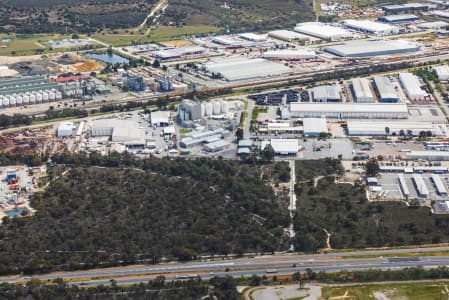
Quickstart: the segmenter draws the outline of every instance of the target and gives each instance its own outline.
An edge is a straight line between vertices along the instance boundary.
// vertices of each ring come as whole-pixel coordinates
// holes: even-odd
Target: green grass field
[[[13,35],[1,34],[0,39],[11,39],[10,43],[0,43],[0,56],[21,56],[39,54],[62,52],[70,50],[74,49],[60,48],[51,49],[46,42],[50,40],[70,39],[72,35],[51,34],[17,35]],[[43,49],[43,53],[37,53],[38,49]],[[80,38],[84,38],[86,36],[80,36]]]
[[[181,27],[161,26],[151,31],[150,35],[136,34],[104,34],[95,35],[94,38],[109,44],[116,47],[119,46],[126,46],[135,43],[161,42],[166,41],[181,39],[187,36],[191,35],[195,35],[222,31],[222,29],[214,26],[200,25],[197,26],[185,26]]]
[[[322,294],[323,299],[345,299],[358,300],[381,299],[383,293],[385,299],[398,300],[427,300],[448,299],[449,291],[448,287],[449,282],[432,282],[428,283],[402,283],[396,284],[374,285],[351,286],[341,287],[323,287]],[[378,297],[374,297],[377,293]]]

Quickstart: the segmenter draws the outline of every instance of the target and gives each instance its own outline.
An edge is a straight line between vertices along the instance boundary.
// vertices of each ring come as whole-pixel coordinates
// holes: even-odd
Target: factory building
[[[236,59],[229,59],[206,63],[205,68],[211,73],[221,74],[223,78],[229,81],[248,80],[252,79],[265,78],[273,76],[277,76],[291,73],[290,69],[282,64],[274,62],[261,58],[248,59],[244,58],[240,58]]]
[[[307,118],[303,120],[303,126],[304,136],[309,137],[315,137],[320,136],[321,133],[328,133],[329,130],[328,130],[326,118],[322,117],[324,118]]]
[[[409,160],[419,160],[440,161],[449,161],[449,152],[447,151],[412,151],[406,154],[406,159]]]
[[[422,101],[430,99],[430,95],[425,91],[421,88],[421,83],[418,77],[410,73],[400,73],[399,76],[399,80],[404,91],[408,98],[413,101]]]
[[[294,30],[297,32],[311,36],[319,38],[323,40],[329,41],[333,41],[352,38],[352,33],[345,29],[319,22],[306,22],[297,24]]]
[[[356,41],[351,41],[340,44],[324,47],[324,51],[328,52],[335,55],[343,57],[367,57],[389,55],[396,55],[420,51],[420,47],[416,44],[403,40],[354,40]]]
[[[146,84],[143,78],[144,77],[138,76],[129,76],[131,77],[127,77],[124,84],[126,90],[129,91],[136,92],[140,92],[145,90],[147,85]]]
[[[339,86],[335,84],[333,85],[326,85],[314,87],[311,92],[313,101],[316,102],[341,102],[341,90]]]
[[[317,58],[317,55],[315,51],[303,48],[301,49],[288,49],[278,50],[268,51],[263,54],[263,58],[267,59],[286,60],[300,60],[313,59]]]
[[[386,5],[381,7],[383,11],[384,11],[386,15],[396,14],[400,14],[417,12],[428,11],[429,7],[429,4],[423,3],[403,3],[405,4],[400,4]]]
[[[0,80],[0,108],[5,107],[11,107],[36,104],[57,101],[62,99],[62,95],[59,84],[54,82],[50,82],[49,80],[41,76],[31,76],[12,79]]]
[[[399,32],[399,28],[388,24],[375,22],[374,21],[366,20],[358,20],[348,19],[341,22],[347,27],[364,33],[366,33],[378,35],[387,35],[396,34]]]
[[[261,133],[276,134],[274,135],[281,134],[303,134],[303,130],[304,130],[303,126],[292,126],[287,122],[271,122],[266,125],[266,127],[259,127],[258,131]]]
[[[263,42],[267,39],[265,35],[258,34],[252,33],[243,33],[238,35],[240,36],[239,37],[246,40],[253,42]]]
[[[419,17],[415,15],[411,14],[400,14],[398,15],[390,15],[382,16],[378,18],[378,21],[388,23],[394,24],[401,23],[407,23],[414,22],[420,19],[419,18]]]
[[[311,37],[307,35],[301,34],[297,32],[286,30],[277,30],[273,31],[270,31],[268,34],[269,37],[283,41],[290,42],[297,42],[306,43],[310,41]]]
[[[448,24],[447,22],[441,21],[436,21],[432,22],[427,22],[416,25],[417,28],[427,30],[438,30],[447,28]]]
[[[398,179],[402,194],[407,198],[410,196],[410,192],[406,183],[404,176],[401,174],[399,174],[398,177]]]
[[[431,12],[432,15],[440,18],[449,19],[449,12],[447,11],[440,10],[436,10]]]
[[[445,186],[445,185],[441,179],[439,175],[433,174],[431,175],[431,179],[436,189],[438,194],[441,196],[446,196],[447,194],[447,190]]]
[[[355,101],[359,103],[370,103],[374,102],[374,96],[372,92],[370,84],[368,79],[364,78],[356,78],[352,80],[352,87],[354,94]]]
[[[446,130],[445,125],[435,124],[428,122],[394,122],[392,121],[387,123],[383,122],[351,121],[347,121],[347,131],[349,136],[386,136],[386,127],[388,127],[390,137],[391,136],[398,136],[411,134],[413,136],[419,136],[423,132],[431,132],[433,136],[437,137],[441,137],[446,136]]]
[[[262,141],[261,146],[261,150],[265,149],[265,147],[269,144],[272,146],[276,155],[291,156],[296,156],[300,149],[300,147],[297,139],[272,139],[269,141]]]
[[[173,48],[155,51],[153,52],[153,56],[157,59],[164,61],[172,60],[177,59],[183,59],[191,57],[198,56],[205,54],[205,50],[203,47],[197,46],[192,46],[190,47]]]
[[[199,131],[195,131],[188,133],[184,135],[180,142],[181,147],[186,148],[204,143],[208,144],[220,141],[226,136],[227,136],[231,133],[225,129],[219,128],[220,129],[213,130]]]
[[[436,66],[432,68],[436,71],[436,72],[440,81],[448,81],[449,79],[449,67],[448,65],[445,65],[441,66]]]
[[[328,118],[347,119],[357,118],[360,119],[407,119],[409,115],[407,107],[405,104],[397,104],[383,103],[379,104],[357,103],[334,103],[330,104],[326,103],[318,103],[294,102],[290,104],[290,116],[296,118],[320,118],[324,116]]]
[[[375,76],[373,81],[375,90],[376,90],[379,102],[394,103],[400,102],[399,101],[399,100],[396,90],[394,86],[388,77],[380,76]]]
[[[197,101],[190,100],[188,99],[184,99],[179,107],[178,114],[179,119],[183,122],[186,121],[195,121],[201,119],[202,116],[201,111],[201,104]]]
[[[218,141],[217,141],[210,143],[204,145],[204,150],[208,152],[212,152],[212,153],[221,151],[225,150],[231,146],[231,142],[224,140],[220,140]]]
[[[61,122],[57,129],[57,137],[61,138],[68,137],[72,136],[74,125],[74,123],[72,122]]]

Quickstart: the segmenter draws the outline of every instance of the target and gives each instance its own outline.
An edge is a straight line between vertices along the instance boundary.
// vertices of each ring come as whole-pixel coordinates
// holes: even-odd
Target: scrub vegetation
[[[51,159],[57,164],[49,172],[50,181],[58,175],[61,165],[71,169],[66,175],[52,182],[45,192],[33,195],[30,205],[38,211],[32,217],[5,219],[0,229],[0,274],[25,272],[30,273],[88,268],[145,262],[158,263],[162,257],[184,260],[195,259],[198,255],[255,252],[270,252],[288,249],[288,238],[284,230],[289,224],[288,196],[276,196],[272,186],[272,178],[282,177],[284,166],[277,168],[268,164],[257,164],[251,165],[236,161],[210,160],[164,160],[153,158],[138,161],[127,154],[114,154],[109,156],[77,154],[65,154]]]

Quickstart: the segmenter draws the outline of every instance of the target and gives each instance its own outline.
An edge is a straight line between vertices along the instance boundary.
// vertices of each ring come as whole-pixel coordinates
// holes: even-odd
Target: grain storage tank
[[[56,99],[57,100],[61,100],[62,98],[62,93],[60,91],[56,90],[54,90],[55,95]]]
[[[221,111],[221,105],[220,101],[213,101],[213,114],[215,115],[219,115]]]
[[[10,106],[14,107],[15,105],[16,107],[16,97],[17,96],[13,95],[8,96],[10,97]]]
[[[41,103],[43,102],[43,97],[41,92],[33,92],[33,94],[34,94],[36,98],[36,102]]]
[[[205,115],[208,116],[212,116],[213,112],[213,104],[211,102],[207,102],[206,104]]]
[[[36,96],[30,93],[28,93],[30,101],[29,100],[30,104],[36,104]]]
[[[49,101],[55,101],[56,97],[55,93],[52,91],[50,91],[48,92],[49,96]]]
[[[10,101],[9,96],[4,96],[3,103],[3,107],[9,107],[10,103]]]
[[[30,103],[29,99],[29,95],[25,93],[23,94],[22,95],[23,104],[25,105],[28,105]]]
[[[43,102],[48,102],[49,98],[48,92],[46,91],[42,91],[43,98]]]
[[[38,97],[37,93],[35,92],[30,92],[29,95],[30,93],[30,98],[33,97],[34,97],[36,103],[43,103],[43,101],[41,97]]]
[[[203,117],[205,116],[206,104],[205,102],[201,102],[201,116]]]
[[[3,101],[4,97],[2,96],[0,96],[0,108],[4,107],[3,106]]]
[[[22,106],[23,104],[23,98],[21,94],[17,94],[16,99],[16,105],[18,106]]]
[[[229,111],[229,106],[227,101],[222,101],[221,106],[221,110],[223,114],[227,114]]]

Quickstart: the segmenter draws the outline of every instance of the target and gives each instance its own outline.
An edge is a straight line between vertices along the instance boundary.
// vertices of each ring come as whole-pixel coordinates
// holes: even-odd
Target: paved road
[[[436,251],[448,251],[449,247],[433,247],[431,248],[397,249],[361,251],[310,255],[302,254],[269,255],[227,260],[182,263],[178,262],[153,265],[144,265],[65,272],[37,275],[32,277],[41,280],[51,280],[56,278],[71,279],[77,284],[89,285],[102,284],[114,278],[121,283],[133,283],[146,281],[159,275],[163,275],[170,279],[181,279],[188,275],[193,276],[200,275],[206,279],[219,275],[242,276],[261,275],[266,274],[268,270],[277,274],[291,274],[297,272],[304,272],[308,267],[315,271],[334,272],[342,270],[397,269],[416,266],[433,267],[449,265],[449,256],[434,256],[390,259],[392,258],[382,258],[381,255],[389,254],[410,253]],[[31,277],[17,276],[0,277],[0,282],[6,282],[15,283],[29,280]],[[356,255],[379,255],[374,258],[350,258]],[[86,278],[102,278],[94,281]],[[76,281],[82,277],[86,281]]]
[[[250,129],[252,113],[254,106],[254,101],[252,100],[248,100],[248,104],[246,112],[247,112],[247,116],[244,123],[244,126],[243,131],[244,129],[244,133],[243,135],[244,139],[250,139],[251,135]]]

